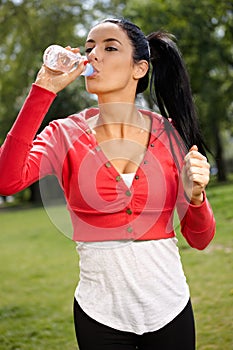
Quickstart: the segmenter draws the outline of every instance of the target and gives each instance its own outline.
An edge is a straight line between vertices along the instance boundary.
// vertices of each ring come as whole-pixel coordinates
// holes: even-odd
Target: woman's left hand
[[[184,159],[184,164],[182,173],[182,177],[184,189],[192,204],[196,205],[200,205],[203,201],[204,196],[203,193],[209,181],[210,175],[210,165],[207,161],[206,157],[199,153],[196,145],[191,147],[189,152]]]

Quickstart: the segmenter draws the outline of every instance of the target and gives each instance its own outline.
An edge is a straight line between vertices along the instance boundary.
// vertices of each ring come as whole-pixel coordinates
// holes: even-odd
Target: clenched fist
[[[191,147],[189,152],[184,159],[184,164],[182,172],[182,177],[184,189],[186,194],[190,200],[192,204],[196,205],[200,205],[203,201],[204,196],[203,193],[209,181],[210,177],[210,165],[207,161],[206,157],[201,154],[198,150],[197,146],[195,145]]]

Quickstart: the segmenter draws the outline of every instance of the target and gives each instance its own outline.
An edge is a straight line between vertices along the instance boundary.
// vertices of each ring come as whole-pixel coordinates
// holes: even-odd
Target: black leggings
[[[99,323],[88,316],[80,307],[76,300],[74,300],[74,319],[76,335],[79,347],[80,350],[162,350],[195,350],[195,333],[194,320],[191,302],[189,301],[185,308],[177,317],[164,327],[158,331],[150,332],[139,335],[129,332],[120,331]]]

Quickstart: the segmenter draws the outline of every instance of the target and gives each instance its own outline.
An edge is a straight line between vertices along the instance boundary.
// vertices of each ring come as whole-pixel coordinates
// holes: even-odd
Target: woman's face
[[[86,49],[86,55],[96,71],[92,76],[86,78],[86,87],[87,91],[98,95],[99,99],[106,101],[120,99],[124,101],[128,100],[131,96],[135,97],[135,93],[137,84],[137,80],[135,77],[135,65],[133,61],[133,49],[130,41],[126,33],[116,24],[107,22],[98,25],[91,30],[87,38],[85,47]]]

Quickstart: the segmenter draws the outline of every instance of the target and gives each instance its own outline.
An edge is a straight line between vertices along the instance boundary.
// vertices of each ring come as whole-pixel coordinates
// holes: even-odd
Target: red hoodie
[[[171,150],[171,144],[177,155],[178,162],[182,165],[181,153],[173,134],[169,138],[165,129],[164,120],[160,115],[143,110],[143,114],[148,114],[152,120],[152,124],[149,143],[144,157],[137,170],[131,188],[127,187],[116,169],[105,155],[88,125],[86,119],[98,113],[98,109],[90,109],[63,119],[53,121],[35,138],[43,119],[56,95],[34,84],[13,126],[0,150],[0,194],[5,195],[13,194],[26,188],[36,181],[48,175],[56,175],[65,195],[73,226],[73,239],[77,241],[94,241],[131,239],[138,240],[164,239],[174,237],[173,216],[176,207],[181,223],[181,232],[191,246],[200,249],[204,249],[212,239],[215,231],[215,222],[211,208],[205,195],[203,203],[199,206],[191,205],[185,197],[180,177],[180,173]]]

